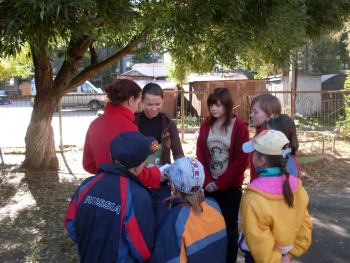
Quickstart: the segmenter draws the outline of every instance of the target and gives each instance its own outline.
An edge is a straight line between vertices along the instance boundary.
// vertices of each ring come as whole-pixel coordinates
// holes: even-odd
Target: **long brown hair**
[[[286,136],[290,142],[289,146],[290,146],[292,150],[292,154],[295,155],[297,150],[298,150],[299,145],[297,135],[296,127],[293,119],[287,115],[285,114],[281,114],[270,118],[266,121],[265,129],[266,128],[277,130],[283,132]]]
[[[222,127],[226,130],[231,120],[232,116],[233,101],[230,93],[227,88],[224,88],[220,87],[215,89],[214,90],[209,96],[207,100],[207,104],[209,111],[209,117],[210,125],[213,126],[213,125],[217,119],[217,118],[213,117],[210,111],[210,107],[215,104],[217,105],[221,104],[225,109],[225,120],[223,124],[222,123]]]
[[[255,97],[254,98],[252,101],[251,105],[251,109],[258,101],[260,106],[260,108],[269,116],[267,117],[272,117],[270,116],[281,114],[282,108],[281,104],[278,98],[275,96],[271,94],[267,93],[268,94],[262,94]]]
[[[268,164],[268,167],[277,167],[281,168],[283,176],[284,175],[285,175],[285,179],[283,183],[283,194],[285,202],[287,203],[289,207],[293,207],[294,199],[294,197],[289,181],[290,174],[289,173],[286,166],[287,163],[287,159],[280,155],[267,155],[256,151],[258,155],[266,160]]]

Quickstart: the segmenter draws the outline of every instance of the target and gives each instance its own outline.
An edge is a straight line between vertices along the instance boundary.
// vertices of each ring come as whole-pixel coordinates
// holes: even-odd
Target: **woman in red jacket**
[[[93,121],[90,125],[86,135],[83,154],[83,166],[86,171],[93,174],[97,172],[101,163],[111,163],[112,161],[109,152],[109,146],[112,140],[122,132],[138,130],[137,126],[133,123],[134,119],[134,114],[138,109],[141,98],[141,89],[134,81],[123,79],[107,87],[106,91],[109,101],[106,105],[104,113]],[[160,183],[161,173],[157,167],[145,168],[138,178],[142,181],[144,185],[156,188],[158,188]]]
[[[227,88],[216,88],[208,98],[207,103],[209,110],[209,117],[201,124],[199,136],[197,143],[197,159],[204,165],[205,171],[205,181],[204,186],[206,191],[206,195],[214,198],[218,202],[223,214],[227,228],[228,243],[227,256],[227,262],[235,262],[237,257],[238,225],[238,213],[242,194],[241,189],[244,177],[244,172],[248,165],[248,155],[242,152],[242,147],[243,143],[249,141],[248,123],[244,121],[232,113],[233,103],[230,93]]]

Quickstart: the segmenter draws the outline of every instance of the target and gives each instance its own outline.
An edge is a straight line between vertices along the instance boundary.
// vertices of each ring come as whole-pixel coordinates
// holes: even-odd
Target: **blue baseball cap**
[[[110,152],[113,162],[116,162],[129,169],[135,167],[139,165],[147,159],[147,157],[155,151],[158,145],[157,140],[153,137],[146,137],[138,131],[131,131],[122,133],[113,139],[110,145]]]

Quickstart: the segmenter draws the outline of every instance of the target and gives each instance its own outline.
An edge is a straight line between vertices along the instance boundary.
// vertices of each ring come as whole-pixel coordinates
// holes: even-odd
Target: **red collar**
[[[124,106],[120,105],[116,105],[110,102],[108,102],[105,108],[105,114],[117,115],[121,115],[130,120],[130,121],[134,121],[135,116],[133,112]]]
[[[256,135],[263,131],[264,130],[266,129],[262,126],[258,126],[257,128],[256,126]]]

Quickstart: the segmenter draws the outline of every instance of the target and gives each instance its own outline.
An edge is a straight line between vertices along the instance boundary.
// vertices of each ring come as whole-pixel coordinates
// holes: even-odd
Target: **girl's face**
[[[262,125],[269,117],[266,112],[265,112],[261,109],[259,101],[253,105],[253,106],[251,110],[251,114],[250,115],[251,121],[254,127],[258,127]]]
[[[266,160],[262,157],[264,156],[259,155],[256,151],[253,152],[252,161],[255,168],[266,168]]]
[[[144,111],[147,117],[151,119],[156,117],[158,115],[161,110],[163,106],[163,98],[160,96],[158,96],[150,94],[145,94],[143,101]]]
[[[225,109],[223,105],[219,102],[216,104],[211,105],[209,109],[211,114],[214,118],[218,118],[226,116],[225,115]]]

